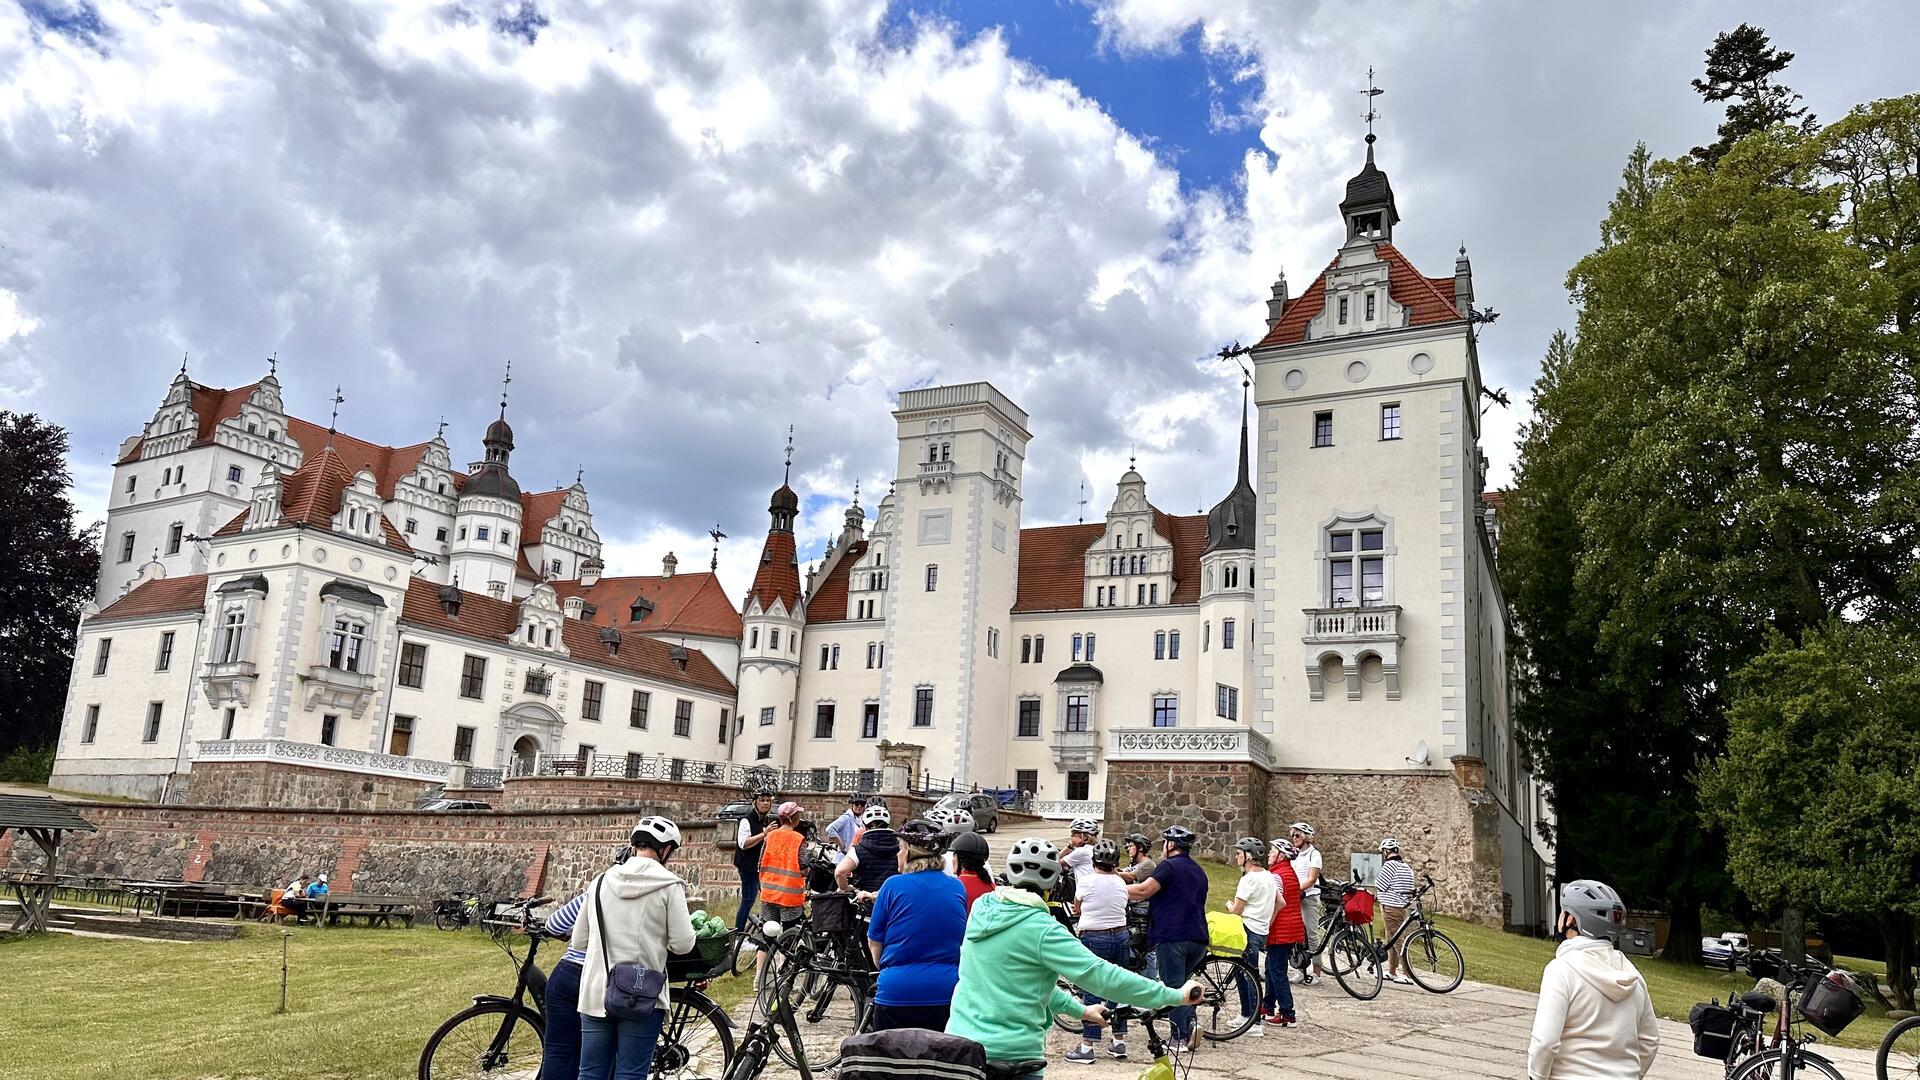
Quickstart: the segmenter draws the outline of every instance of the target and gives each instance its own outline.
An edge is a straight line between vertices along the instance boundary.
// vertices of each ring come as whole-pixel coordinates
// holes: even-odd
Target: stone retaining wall
[[[1118,837],[1137,830],[1155,838],[1166,827],[1180,823],[1199,835],[1197,850],[1222,859],[1242,835],[1267,835],[1267,772],[1249,763],[1120,760],[1108,762],[1103,834]]]
[[[438,786],[430,781],[377,775],[267,761],[234,761],[201,760],[185,775],[187,803],[210,806],[259,806],[304,809],[410,809]]]

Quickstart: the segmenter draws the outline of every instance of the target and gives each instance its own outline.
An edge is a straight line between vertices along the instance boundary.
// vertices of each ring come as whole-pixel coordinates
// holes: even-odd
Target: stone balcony
[[[305,708],[310,709],[341,709],[350,711],[355,718],[360,717],[371,703],[375,694],[375,679],[370,673],[352,672],[334,668],[324,664],[315,664],[307,671],[305,693]]]
[[[918,477],[922,492],[951,489],[954,473],[954,463],[949,461],[920,462]]]
[[[1361,697],[1360,663],[1368,658],[1376,658],[1381,666],[1387,701],[1400,699],[1398,649],[1404,640],[1401,631],[1401,608],[1396,605],[1304,609],[1303,661],[1307,675],[1310,701],[1324,700],[1325,667],[1332,661],[1339,664],[1350,701]]]
[[[1101,756],[1101,736],[1099,730],[1090,728],[1085,730],[1056,729],[1052,734],[1051,747],[1056,768],[1062,771],[1073,770],[1097,771]]]
[[[257,681],[257,667],[250,661],[230,661],[207,664],[201,679],[202,690],[210,705],[217,708],[229,705],[245,708],[249,705],[253,688]]]
[[[444,783],[452,776],[455,766],[447,762],[275,738],[261,739],[203,740],[197,743],[196,762],[272,762],[316,768]]]

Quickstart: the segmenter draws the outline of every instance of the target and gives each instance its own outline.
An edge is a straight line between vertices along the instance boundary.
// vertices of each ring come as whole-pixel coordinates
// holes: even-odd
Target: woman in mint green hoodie
[[[946,1032],[981,1043],[989,1061],[1039,1061],[1044,1058],[1046,1034],[1054,1015],[1082,1016],[1090,1023],[1104,1023],[1105,1009],[1100,1005],[1086,1006],[1056,985],[1061,977],[1103,998],[1146,1008],[1162,1008],[1199,1000],[1200,990],[1196,983],[1173,989],[1095,957],[1049,912],[1044,897],[1060,878],[1060,859],[1054,844],[1040,838],[1025,838],[1013,844],[1006,861],[1009,884],[980,899],[970,913],[961,951],[959,978]]]

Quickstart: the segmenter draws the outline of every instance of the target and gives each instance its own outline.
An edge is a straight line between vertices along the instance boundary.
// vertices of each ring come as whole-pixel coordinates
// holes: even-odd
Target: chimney
[[[1271,296],[1267,302],[1267,325],[1270,331],[1282,319],[1288,299],[1288,286],[1283,270],[1277,277],[1272,286]]]
[[[1454,293],[1454,305],[1461,317],[1471,316],[1471,306],[1474,299],[1471,268],[1464,244],[1461,244],[1455,266]]]
[[[584,618],[584,611],[586,604],[584,598],[577,596],[569,596],[563,602],[563,612],[566,618],[573,620],[579,620]]]
[[[579,565],[579,581],[583,588],[591,588],[596,584],[604,569],[602,561],[594,557],[589,557]]]
[[[497,600],[504,600],[506,595],[506,583],[497,581],[490,581],[487,586],[488,595]]]
[[[671,579],[676,573],[678,561],[676,556],[670,551],[663,559],[661,575],[663,579]]]

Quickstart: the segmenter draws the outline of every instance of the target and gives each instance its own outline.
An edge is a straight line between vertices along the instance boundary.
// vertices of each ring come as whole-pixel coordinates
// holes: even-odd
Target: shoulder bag
[[[604,877],[595,890],[594,900],[597,929],[601,938],[603,961],[608,972],[603,1002],[606,1018],[617,1020],[638,1020],[646,1018],[655,1010],[666,983],[666,974],[636,962],[613,963],[610,958],[607,924],[601,899],[604,883]]]

